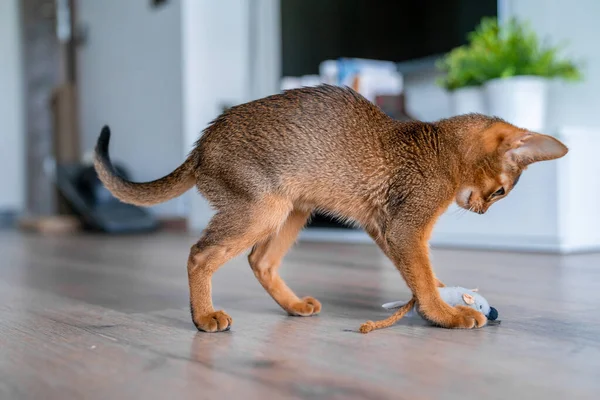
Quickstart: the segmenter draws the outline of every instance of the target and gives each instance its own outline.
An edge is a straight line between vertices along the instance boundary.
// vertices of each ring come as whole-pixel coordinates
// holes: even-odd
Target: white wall
[[[20,30],[20,24],[18,0],[1,0],[0,6],[0,144],[0,211],[7,210],[20,211],[24,209],[25,193],[25,154],[24,143],[25,139],[24,108]]]
[[[250,71],[249,2],[245,0],[181,0],[182,23],[181,27],[183,66],[183,115],[184,139],[182,148],[189,152],[194,142],[200,137],[201,131],[221,112],[223,104],[236,104],[249,100],[251,90]],[[185,195],[190,203],[190,225],[192,229],[199,230],[205,227],[212,214],[205,200],[195,192]]]
[[[281,33],[280,0],[249,0],[250,4],[250,50],[250,97],[253,99],[261,98],[278,92],[280,88],[281,64]]]
[[[113,160],[124,162],[135,180],[143,181],[156,179],[172,171],[185,159],[182,130],[182,61],[180,29],[181,21],[180,1],[171,1],[159,8],[150,8],[150,0],[79,0],[79,20],[88,27],[88,40],[78,51],[83,152],[92,150],[103,123],[109,124],[113,132],[110,149]],[[179,198],[152,208],[160,215],[184,215],[186,211],[183,199]]]

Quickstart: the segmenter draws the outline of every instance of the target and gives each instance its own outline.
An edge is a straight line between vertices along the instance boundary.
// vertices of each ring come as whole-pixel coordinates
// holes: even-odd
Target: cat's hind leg
[[[287,200],[274,196],[266,196],[259,200],[252,202],[244,201],[231,202],[214,216],[200,239],[191,249],[188,261],[188,271],[191,311],[193,321],[198,330],[210,332],[224,331],[229,329],[232,324],[232,319],[223,311],[214,311],[211,292],[211,279],[214,272],[228,261],[259,242],[265,241],[268,237],[277,233],[286,220],[292,209],[291,203]]]
[[[321,304],[315,299],[311,297],[298,298],[296,294],[288,287],[279,274],[278,270],[284,256],[294,243],[298,235],[308,220],[310,213],[305,211],[293,210],[279,231],[265,240],[255,245],[248,259],[253,272],[263,287],[271,296],[288,314],[298,316],[307,316],[318,314],[321,309]]]

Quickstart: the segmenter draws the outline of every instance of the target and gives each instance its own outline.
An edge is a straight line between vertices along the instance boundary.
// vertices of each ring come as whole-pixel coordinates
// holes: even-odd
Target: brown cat
[[[278,304],[291,315],[310,316],[320,312],[321,304],[312,297],[298,298],[277,273],[281,261],[312,213],[321,210],[357,223],[367,232],[394,263],[419,303],[421,311],[431,321],[446,328],[471,328],[485,326],[486,318],[480,313],[468,307],[450,307],[440,299],[436,288],[439,284],[430,265],[427,243],[435,221],[454,200],[461,207],[481,214],[513,189],[522,171],[533,162],[561,158],[568,149],[553,137],[526,131],[497,118],[480,115],[459,116],[432,123],[395,121],[351,89],[324,85],[319,87],[292,90],[231,108],[211,123],[184,163],[170,174],[153,182],[137,183],[126,181],[116,174],[108,155],[110,131],[106,126],[100,135],[96,149],[95,166],[101,180],[114,195],[124,202],[144,206],[153,205],[179,196],[195,185],[217,211],[201,238],[191,249],[188,265],[192,318],[198,330],[213,332],[228,330],[233,320],[223,311],[215,311],[211,299],[211,275],[224,263],[251,247],[249,262],[257,279]]]

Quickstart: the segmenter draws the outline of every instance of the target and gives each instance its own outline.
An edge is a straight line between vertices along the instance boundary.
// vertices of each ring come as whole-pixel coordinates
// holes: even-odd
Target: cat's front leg
[[[419,224],[415,224],[415,217],[411,220],[403,220],[399,218],[395,218],[386,224],[387,229],[380,234],[374,237],[385,253],[394,263],[419,303],[419,309],[425,318],[437,325],[447,328],[462,328],[467,329],[485,326],[487,320],[483,314],[471,308],[462,306],[452,307],[442,300],[437,289],[441,282],[435,277],[430,264],[427,241],[434,220]]]

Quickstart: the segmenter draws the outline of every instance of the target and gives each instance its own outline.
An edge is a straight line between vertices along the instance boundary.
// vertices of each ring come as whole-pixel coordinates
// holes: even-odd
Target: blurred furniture
[[[52,94],[51,101],[51,106],[53,117],[53,148],[54,160],[57,165],[61,165],[69,163],[75,163],[79,161],[81,157],[78,120],[78,114],[76,86],[72,83],[66,83],[56,87]],[[57,208],[56,212],[59,214],[72,214],[72,210],[67,200],[57,187]]]
[[[85,228],[108,233],[129,233],[155,231],[159,226],[159,222],[148,210],[134,205],[122,203],[109,192],[100,181],[93,166],[76,163],[58,165],[56,172],[56,180],[57,186],[69,207],[81,220]],[[127,179],[129,174],[123,167],[116,165],[118,174]]]
[[[21,0],[20,4],[21,10],[23,42],[23,69],[25,81],[25,94],[26,106],[25,110],[27,166],[27,212],[37,216],[54,214],[56,210],[56,194],[52,179],[45,170],[44,163],[53,155],[53,118],[50,102],[51,95],[54,89],[61,81],[62,68],[60,44],[56,32],[56,5],[54,0]]]

